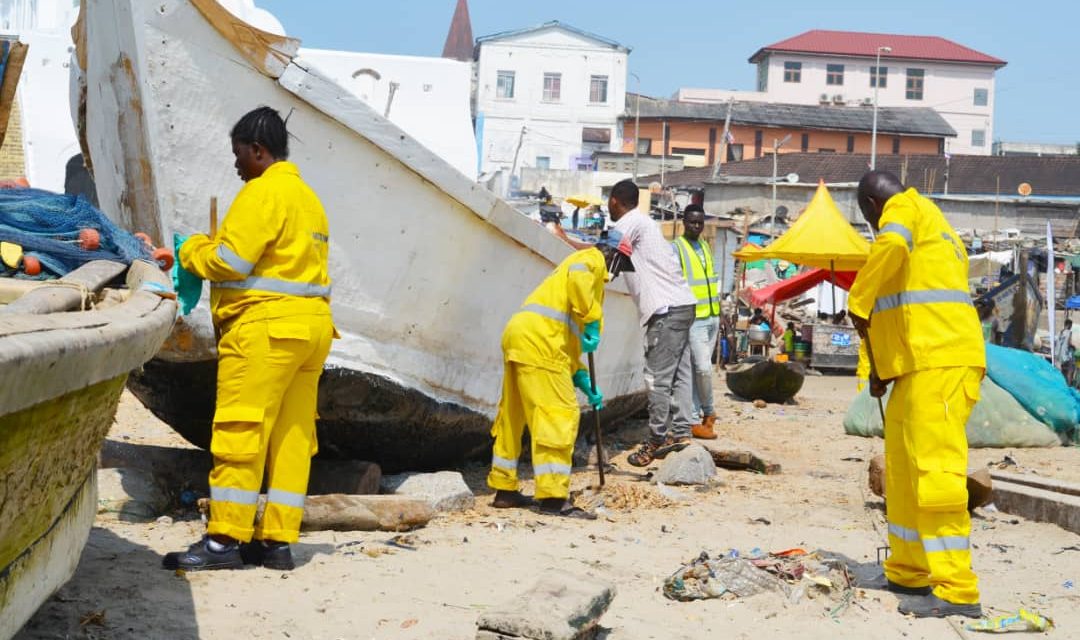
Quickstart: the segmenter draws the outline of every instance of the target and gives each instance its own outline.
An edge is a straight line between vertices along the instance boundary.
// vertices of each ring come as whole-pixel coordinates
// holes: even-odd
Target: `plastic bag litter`
[[[785,583],[773,575],[755,566],[748,560],[738,557],[711,558],[705,551],[700,556],[677,571],[664,581],[663,592],[667,598],[682,601],[716,598],[729,594],[736,597],[747,597],[768,591],[780,592],[789,595],[790,590]]]
[[[1072,434],[1080,421],[1080,392],[1068,386],[1062,374],[1042,357],[1029,352],[987,344],[987,375],[1007,391],[1037,419],[1060,433]]]
[[[1043,632],[1054,626],[1051,619],[1040,615],[1036,612],[1020,609],[1017,613],[989,618],[984,618],[966,625],[966,630],[996,633],[1004,633],[1014,631]]]
[[[983,379],[980,391],[980,400],[974,407],[966,425],[968,444],[970,448],[1035,447],[1050,447],[1063,445],[1063,439],[1045,424],[1037,420],[1007,391],[998,385],[988,376]],[[869,395],[869,391],[866,387],[854,399],[844,418],[844,429],[847,434],[868,437],[882,437],[883,433],[880,413],[876,400]],[[887,406],[889,395],[888,391],[881,401]]]

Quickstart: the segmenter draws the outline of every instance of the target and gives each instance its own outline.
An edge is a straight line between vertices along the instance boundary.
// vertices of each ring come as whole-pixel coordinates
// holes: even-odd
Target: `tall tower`
[[[458,0],[441,57],[459,60],[463,62],[472,62],[474,46],[470,17],[467,4],[467,0]]]

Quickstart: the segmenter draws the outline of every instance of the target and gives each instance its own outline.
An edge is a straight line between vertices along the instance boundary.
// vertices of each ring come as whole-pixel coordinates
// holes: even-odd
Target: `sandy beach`
[[[866,462],[884,448],[881,441],[843,435],[841,421],[855,388],[852,377],[808,377],[796,404],[759,409],[726,396],[723,379],[717,379],[721,441],[754,451],[784,467],[780,476],[720,470],[718,487],[681,490],[683,500],[663,507],[655,498],[631,510],[611,508],[597,521],[558,520],[532,513],[491,510],[482,466],[462,470],[478,497],[475,510],[438,517],[425,528],[401,535],[383,532],[316,532],[305,534],[295,549],[300,567],[290,573],[260,569],[180,575],[159,569],[161,553],[183,548],[201,534],[203,526],[195,515],[169,523],[132,524],[100,515],[73,580],[41,608],[17,639],[113,638],[470,639],[479,613],[528,588],[539,573],[550,568],[614,582],[618,593],[603,620],[602,637],[613,639],[726,638],[952,638],[977,636],[946,620],[914,620],[896,613],[897,598],[887,592],[859,589],[845,607],[820,597],[789,604],[779,593],[767,593],[745,599],[678,602],[664,598],[660,587],[667,576],[701,553],[775,551],[796,547],[844,556],[854,573],[875,574],[878,548],[886,544],[883,502],[866,488]],[[979,510],[973,522],[974,557],[986,613],[997,615],[1025,606],[1055,620],[1059,637],[1072,637],[1080,627],[1080,563],[1080,537],[1053,525],[1031,522],[999,512]],[[1063,480],[1080,481],[1076,447],[1044,450],[974,450],[969,463],[974,468],[1011,456],[1023,469]],[[126,394],[109,438],[138,443],[189,446]],[[615,445],[622,447],[609,482],[646,488],[624,458],[644,426],[631,422],[619,434]],[[595,471],[576,470],[573,485],[582,489],[595,481]]]

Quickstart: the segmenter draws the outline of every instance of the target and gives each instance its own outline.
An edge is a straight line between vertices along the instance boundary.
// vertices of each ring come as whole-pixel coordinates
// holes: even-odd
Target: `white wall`
[[[611,132],[611,141],[605,148],[615,150],[619,145],[618,118],[625,104],[627,53],[557,26],[481,43],[478,62],[477,114],[483,118],[481,137],[481,164],[483,173],[511,168],[523,125],[526,129],[519,155],[517,168],[537,166],[536,157],[549,157],[551,169],[570,169],[573,157],[583,154],[582,127],[608,128]],[[545,102],[542,98],[545,72],[561,73],[561,96],[558,102]],[[602,104],[590,104],[590,79],[592,75],[606,75],[608,79],[607,101]],[[513,99],[497,99],[497,75],[499,71],[513,71],[515,75],[515,90]]]
[[[445,160],[472,181],[477,177],[477,153],[471,115],[472,64],[441,58],[390,55],[308,49],[300,49],[299,65],[310,64],[381,114],[385,114],[389,99],[391,83],[397,83],[388,119]]]

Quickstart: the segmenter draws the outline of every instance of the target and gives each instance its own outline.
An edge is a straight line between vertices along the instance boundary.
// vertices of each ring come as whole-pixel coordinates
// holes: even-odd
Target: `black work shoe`
[[[240,545],[240,551],[244,564],[259,566],[274,570],[294,570],[295,564],[291,552],[291,548],[288,543],[269,541],[254,541]]]
[[[230,543],[220,552],[212,550],[209,545],[210,537],[204,536],[201,540],[189,546],[188,550],[183,552],[170,552],[163,557],[162,568],[170,570],[199,571],[205,570],[234,569],[244,568],[244,564],[238,543]]]
[[[886,587],[889,592],[902,595],[919,596],[928,596],[932,594],[932,587],[928,585],[921,587],[914,587],[902,585],[890,580],[886,580]]]
[[[918,618],[927,618],[931,617],[940,618],[956,615],[971,618],[982,618],[982,612],[981,605],[977,603],[973,604],[955,604],[941,599],[933,594],[903,601],[898,607],[899,612],[905,615],[912,615]]]

